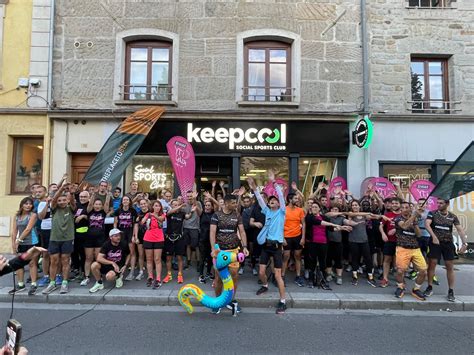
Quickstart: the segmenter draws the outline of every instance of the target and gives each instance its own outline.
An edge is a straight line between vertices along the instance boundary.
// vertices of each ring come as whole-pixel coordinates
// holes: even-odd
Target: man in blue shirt
[[[275,183],[274,184],[278,197],[273,196],[269,196],[268,201],[268,205],[266,205],[256,186],[255,182],[252,178],[248,178],[249,187],[254,191],[255,195],[265,217],[265,223],[257,238],[258,244],[262,245],[262,249],[259,262],[259,276],[262,283],[261,287],[257,292],[258,296],[268,291],[268,279],[266,275],[266,268],[270,258],[273,258],[274,274],[278,287],[280,296],[280,300],[277,305],[276,314],[282,314],[286,311],[285,289],[284,282],[282,278],[282,269],[283,251],[282,246],[284,238],[284,226],[286,210],[285,201],[281,186]]]
[[[121,193],[122,191],[120,187],[117,187],[114,189],[112,202],[113,206],[113,210],[114,212],[118,210],[120,208],[121,200]]]

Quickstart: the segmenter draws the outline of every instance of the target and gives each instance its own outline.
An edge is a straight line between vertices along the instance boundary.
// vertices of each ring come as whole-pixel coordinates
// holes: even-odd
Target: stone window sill
[[[164,101],[144,100],[118,100],[114,101],[115,106],[116,105],[133,106],[171,106],[177,107],[177,102],[173,101]]]
[[[238,101],[237,104],[241,107],[283,107],[298,108],[299,106],[299,102],[274,102],[270,101],[266,102],[262,101]]]

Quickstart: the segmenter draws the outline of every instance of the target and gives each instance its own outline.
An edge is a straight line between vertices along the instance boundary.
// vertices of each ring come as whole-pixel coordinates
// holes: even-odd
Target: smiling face
[[[147,200],[143,199],[141,199],[139,203],[141,211],[143,212],[147,212],[148,210],[149,209]]]
[[[68,201],[67,196],[63,195],[64,196],[60,196],[57,201],[57,206],[60,208],[66,208],[68,204]]]
[[[122,205],[125,207],[129,207],[131,203],[130,198],[128,196],[124,196],[122,199]]]
[[[352,201],[351,206],[351,211],[355,213],[360,212],[360,204],[356,201]]]
[[[103,209],[103,204],[101,200],[98,199],[94,202],[93,207],[94,211],[98,212],[99,211]]]

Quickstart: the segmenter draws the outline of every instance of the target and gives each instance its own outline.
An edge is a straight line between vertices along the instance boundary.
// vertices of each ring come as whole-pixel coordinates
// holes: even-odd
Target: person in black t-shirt
[[[261,208],[257,202],[255,202],[252,207],[252,210],[250,215],[250,219],[249,223],[251,236],[247,239],[255,241],[259,233],[264,226],[266,217],[262,212]],[[256,241],[253,245],[253,248],[251,252],[251,264],[256,266],[258,262],[261,253],[262,247]],[[268,197],[266,193],[262,192],[260,194],[266,204],[268,201]],[[252,273],[256,276],[258,275],[258,271],[256,267],[254,267]],[[261,283],[260,279],[258,283]]]
[[[91,265],[91,270],[97,282],[94,285],[89,291],[90,293],[94,293],[104,288],[102,279],[102,275],[106,275],[106,280],[111,281],[115,280],[115,287],[120,289],[123,285],[123,273],[127,268],[130,262],[130,258],[128,245],[120,240],[122,232],[114,227],[109,234],[109,240],[105,242],[101,248],[96,261]]]
[[[167,213],[167,227],[165,239],[164,251],[166,255],[166,260],[167,274],[163,280],[163,283],[169,283],[172,279],[172,262],[173,256],[176,256],[178,265],[178,270],[177,283],[183,283],[183,258],[186,254],[186,241],[183,237],[183,224],[185,217],[185,213],[183,208],[186,204],[179,204],[177,200],[172,200],[170,205],[171,209]]]
[[[201,258],[198,270],[199,274],[200,272],[199,281],[201,283],[205,283],[208,279],[212,279],[214,278],[211,272],[213,264],[212,259],[211,253],[210,234],[210,230],[211,218],[215,211],[219,209],[219,204],[217,200],[216,201],[208,191],[203,195],[205,196],[204,209],[200,219],[200,234],[199,247]],[[207,263],[207,272],[204,276],[204,267]]]

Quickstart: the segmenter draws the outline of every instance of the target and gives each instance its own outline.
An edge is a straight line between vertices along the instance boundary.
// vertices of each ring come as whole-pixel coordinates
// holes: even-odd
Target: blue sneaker
[[[50,278],[47,276],[43,276],[38,282],[38,284],[37,282],[38,287],[44,287],[48,285],[49,285],[50,281]]]
[[[63,279],[61,275],[57,275],[55,279],[55,282],[56,286],[61,286],[62,284]]]

